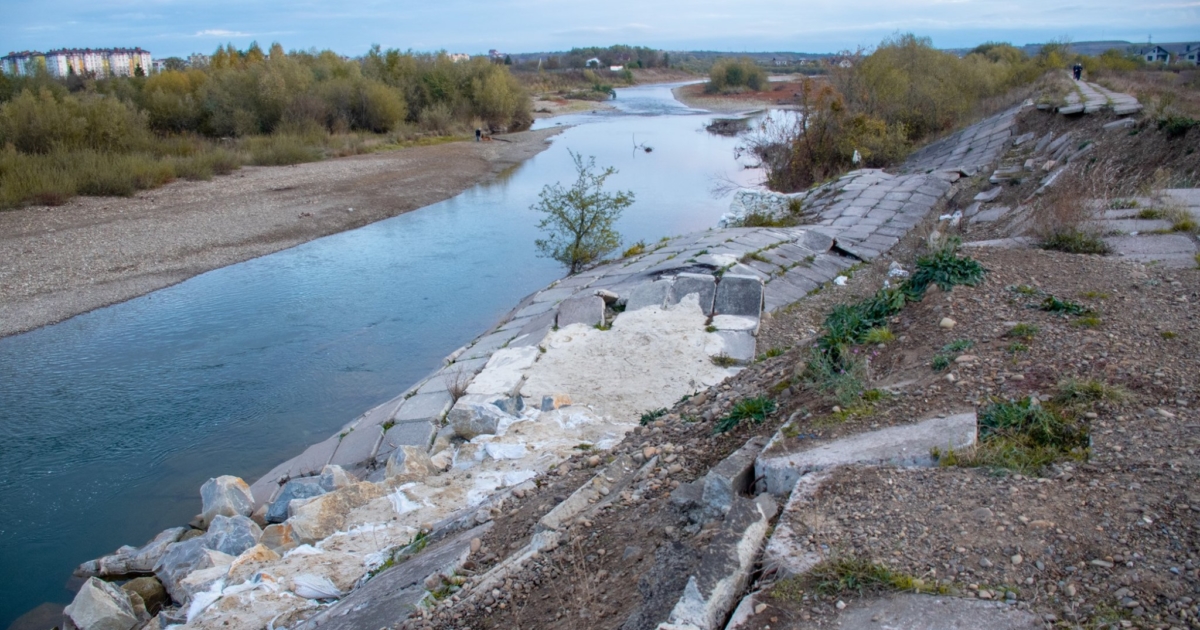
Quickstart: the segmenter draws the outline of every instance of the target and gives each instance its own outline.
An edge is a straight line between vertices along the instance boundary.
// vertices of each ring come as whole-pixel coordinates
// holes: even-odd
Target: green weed
[[[866,332],[863,338],[864,343],[871,344],[884,344],[889,343],[895,340],[895,336],[887,326],[873,327]]]
[[[1048,312],[1079,316],[1092,314],[1094,310],[1068,300],[1061,300],[1054,296],[1048,296],[1043,301],[1039,308],[1044,311]]]
[[[1070,228],[1062,231],[1056,232],[1044,237],[1040,244],[1042,249],[1078,254],[1092,254],[1103,255],[1111,253],[1111,248],[1104,240],[1093,234],[1074,228]]]
[[[736,366],[740,363],[738,360],[733,358],[722,352],[722,353],[711,357],[711,362],[715,365],[727,368]]]
[[[776,404],[773,399],[763,396],[742,399],[734,404],[729,413],[718,421],[714,429],[715,434],[729,432],[744,420],[748,420],[755,424],[760,424],[772,413],[776,410]]]
[[[1042,292],[1041,290],[1031,286],[1022,284],[1008,287],[1009,290],[1021,295],[1032,296],[1040,295]]]
[[[1006,332],[1004,336],[1011,338],[1016,338],[1030,340],[1037,336],[1040,330],[1036,325],[1024,323],[1018,323]]]
[[[640,419],[640,425],[645,426],[666,415],[668,411],[664,408],[655,409],[647,411],[641,414]]]
[[[1156,220],[1165,219],[1167,215],[1164,210],[1156,208],[1147,208],[1140,211],[1136,216],[1137,219],[1148,220]]]
[[[1128,400],[1131,393],[1119,386],[1112,386],[1100,381],[1088,379],[1086,380],[1070,378],[1057,384],[1057,392],[1054,398],[1055,403],[1066,407],[1090,406],[1098,402],[1118,402]]]
[[[1080,317],[1074,321],[1074,325],[1085,328],[1098,328],[1103,323],[1101,319],[1094,315],[1086,315]]]
[[[756,359],[758,361],[763,361],[772,358],[780,356],[785,353],[785,349],[780,347],[773,347],[768,350],[764,353],[760,354]]]
[[[1018,353],[1028,352],[1030,348],[1028,345],[1017,342],[1013,342],[1006,347],[1007,352],[1015,354]]]
[[[644,241],[639,240],[628,248],[622,253],[622,257],[626,258],[639,255],[646,251],[647,245]]]
[[[989,405],[979,415],[979,441],[974,447],[960,452],[934,449],[931,453],[940,465],[999,468],[1029,475],[1039,475],[1048,465],[1063,459],[1087,460],[1090,441],[1087,425],[1077,421],[1069,414],[1039,404],[1028,397],[1020,401],[1001,401]]]
[[[1174,339],[1178,336],[1176,332],[1170,331],[1161,331],[1160,336],[1165,340],[1170,340]]]
[[[1106,293],[1101,292],[1093,290],[1089,290],[1080,293],[1080,297],[1087,299],[1094,299],[1101,300],[1108,299],[1110,296]]]

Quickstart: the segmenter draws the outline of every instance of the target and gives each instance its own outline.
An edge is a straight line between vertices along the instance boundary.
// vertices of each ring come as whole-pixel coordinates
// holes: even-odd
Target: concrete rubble
[[[1015,107],[920,150],[898,175],[864,168],[807,192],[788,196],[739,194],[744,211],[766,203],[772,212],[801,210],[812,224],[793,228],[719,228],[662,240],[643,253],[582,271],[525,298],[493,328],[446,358],[445,365],[392,399],[352,419],[336,434],[277,467],[250,486],[230,476],[205,483],[199,530],[169,530],[141,549],[123,548],[109,558],[86,563],[86,573],[110,576],[116,566],[143,566],[153,557],[153,571],[173,601],[152,623],[229,630],[269,627],[382,627],[402,620],[467,559],[479,534],[510,498],[536,489],[533,480],[575,453],[581,444],[603,453],[638,425],[639,415],[718,384],[755,358],[760,317],[806,296],[859,262],[879,258],[940,205],[961,177],[989,168],[1010,143]],[[719,531],[670,612],[669,627],[719,628],[740,600],[764,546],[770,551],[801,493],[791,492],[773,536],[770,525],[796,479],[818,479],[822,469],[848,461],[912,461],[929,440],[853,447],[870,456],[840,457],[817,448],[804,457],[780,451],[784,437],[752,441],[696,483],[679,487],[678,500],[700,522],[718,523]],[[639,461],[619,457],[542,518],[529,545],[511,552],[486,575],[473,577],[461,597],[468,600],[558,541],[560,524],[606,502],[657,460],[652,452]],[[938,429],[938,447],[952,430],[954,447],[967,443],[966,419]],[[769,471],[818,470],[804,477]]]

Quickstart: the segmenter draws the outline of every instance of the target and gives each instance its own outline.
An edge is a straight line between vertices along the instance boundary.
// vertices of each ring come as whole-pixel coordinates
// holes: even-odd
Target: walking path
[[[1067,93],[1064,104],[1057,106],[1057,112],[1064,115],[1085,114],[1096,113],[1108,108],[1118,115],[1127,115],[1140,111],[1142,106],[1135,97],[1127,94],[1112,91],[1097,84],[1071,78],[1074,90]]]

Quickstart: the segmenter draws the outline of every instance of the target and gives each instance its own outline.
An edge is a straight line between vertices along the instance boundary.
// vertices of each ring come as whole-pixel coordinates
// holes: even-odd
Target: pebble
[[[482,543],[480,538],[476,537],[471,539],[470,543],[470,551],[472,554],[476,553],[481,549]]]
[[[1016,554],[1011,557],[1011,562],[1014,566],[1023,563],[1023,558],[1020,554]]]
[[[990,568],[994,566],[992,562],[986,557],[982,557],[979,561],[980,566],[984,568]]]
[[[835,606],[838,610],[843,610],[846,606],[845,602],[841,600],[838,600]]]
[[[942,328],[947,329],[951,329],[955,327],[957,323],[953,318],[945,317],[940,320],[939,325]]]

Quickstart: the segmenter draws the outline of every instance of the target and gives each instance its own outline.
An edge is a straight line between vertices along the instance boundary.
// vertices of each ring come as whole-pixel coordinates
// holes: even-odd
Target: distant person
[[[1073,75],[1075,80],[1080,80],[1082,75],[1083,67],[1080,63],[1076,63],[1073,67]]]
[[[481,142],[481,138],[482,132],[480,128],[475,129],[475,137],[477,142]]]

